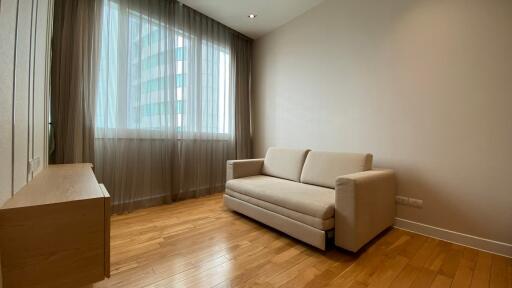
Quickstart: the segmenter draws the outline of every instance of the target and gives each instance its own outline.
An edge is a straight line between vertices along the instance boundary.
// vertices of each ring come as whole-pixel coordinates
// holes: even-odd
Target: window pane
[[[210,41],[200,40],[194,35],[180,30],[173,30],[165,24],[135,11],[120,7],[116,2],[106,1],[103,18],[100,53],[96,122],[97,128],[152,129],[166,129],[173,127],[180,131],[208,133],[231,133],[230,120],[231,111],[230,70],[230,57],[228,49]]]

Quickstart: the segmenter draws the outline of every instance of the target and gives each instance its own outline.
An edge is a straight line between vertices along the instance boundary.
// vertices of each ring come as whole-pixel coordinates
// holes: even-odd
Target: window
[[[96,124],[97,136],[110,129],[121,129],[128,132],[141,130],[222,134],[232,134],[231,116],[233,107],[230,87],[231,69],[229,49],[212,41],[201,39],[185,31],[180,30],[122,6],[118,3],[106,0],[103,18],[100,51],[100,63],[96,108]]]

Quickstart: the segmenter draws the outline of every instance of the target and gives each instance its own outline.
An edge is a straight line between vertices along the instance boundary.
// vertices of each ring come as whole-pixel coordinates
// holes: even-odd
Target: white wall
[[[49,84],[49,73],[50,40],[52,9],[50,0],[2,0],[0,6],[0,69],[0,200],[0,206],[29,181],[45,166],[46,158],[47,101]],[[33,172],[28,170],[28,161],[40,158],[40,167]]]
[[[0,0],[0,136],[0,206],[37,174],[47,164],[47,102],[49,90],[50,41],[53,11],[52,6],[53,0]],[[28,170],[28,161],[39,157],[41,165],[33,171]],[[0,288],[2,287],[2,275],[0,266]]]
[[[12,167],[11,163],[12,145],[12,139],[11,135],[12,125],[12,107],[13,71],[14,45],[14,36],[16,17],[15,9],[17,5],[16,1],[12,1],[2,0],[0,7],[0,55],[3,55],[0,58],[0,205],[11,196],[11,179]]]
[[[492,240],[512,244],[512,77],[512,0],[325,0],[322,4],[255,42],[253,84],[255,104],[255,156],[263,156],[269,146],[305,147],[319,150],[367,152],[374,153],[374,166],[395,168],[398,176],[400,194],[425,200],[423,209],[398,206],[397,217]]]

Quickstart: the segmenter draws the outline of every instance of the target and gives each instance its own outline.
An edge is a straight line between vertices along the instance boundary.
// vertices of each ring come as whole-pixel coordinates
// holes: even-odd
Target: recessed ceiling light
[[[248,17],[252,19],[256,18],[258,16],[255,14],[249,14]]]

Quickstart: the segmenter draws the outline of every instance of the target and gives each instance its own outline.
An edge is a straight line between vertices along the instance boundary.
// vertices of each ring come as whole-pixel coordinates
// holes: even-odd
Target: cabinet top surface
[[[50,165],[42,171],[36,176],[1,207],[0,209],[7,209],[50,204],[80,200],[95,198],[102,198],[104,195],[93,173],[91,164],[85,163],[83,164],[72,164]]]

